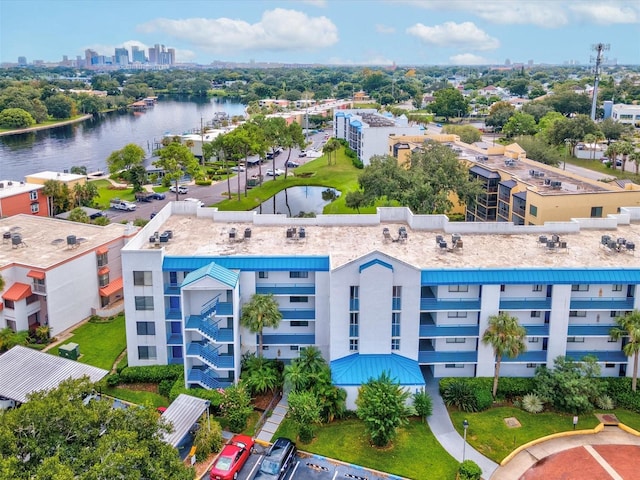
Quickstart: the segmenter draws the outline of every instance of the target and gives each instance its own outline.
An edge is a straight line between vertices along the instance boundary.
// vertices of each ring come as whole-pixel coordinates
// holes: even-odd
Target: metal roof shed
[[[164,441],[168,443],[173,447],[177,447],[193,426],[210,405],[209,401],[184,394],[180,394],[162,414],[161,418],[173,425],[173,433],[164,434]]]
[[[0,396],[23,403],[27,401],[27,395],[33,392],[54,389],[65,379],[79,379],[87,375],[92,382],[97,382],[107,375],[108,371],[95,367],[21,346],[16,346],[0,356]]]

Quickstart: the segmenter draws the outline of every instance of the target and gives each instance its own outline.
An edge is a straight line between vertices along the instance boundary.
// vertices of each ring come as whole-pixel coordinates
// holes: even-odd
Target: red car
[[[238,474],[246,462],[250,455],[254,445],[254,441],[251,437],[244,435],[235,435],[223,448],[215,462],[210,472],[210,480],[229,480],[238,478]]]

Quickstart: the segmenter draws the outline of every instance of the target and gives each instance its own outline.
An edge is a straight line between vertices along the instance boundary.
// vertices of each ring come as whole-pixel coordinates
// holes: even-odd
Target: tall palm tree
[[[634,163],[635,167],[635,172],[637,176],[640,166],[640,151],[635,151],[628,155],[628,160]]]
[[[241,325],[247,328],[253,333],[259,334],[259,343],[257,355],[262,357],[263,337],[262,331],[266,327],[277,328],[282,318],[282,314],[279,309],[279,306],[272,294],[265,295],[261,294],[255,294],[251,297],[250,301],[243,305],[240,321]]]
[[[302,349],[299,358],[295,360],[302,368],[305,373],[310,374],[317,374],[327,366],[327,361],[323,358],[319,349],[313,345]]]
[[[635,310],[620,317],[616,317],[616,326],[610,330],[610,336],[616,340],[624,337],[628,337],[628,342],[623,347],[624,354],[628,356],[634,356],[633,364],[632,391],[636,391],[637,386],[638,364],[638,359],[640,352],[640,310]]]
[[[483,335],[482,340],[484,344],[491,345],[493,349],[495,357],[495,372],[492,393],[494,398],[496,397],[498,385],[499,372],[502,360],[505,355],[510,358],[514,358],[527,349],[524,340],[527,331],[518,323],[518,319],[502,312],[498,316],[489,316],[489,324]]]

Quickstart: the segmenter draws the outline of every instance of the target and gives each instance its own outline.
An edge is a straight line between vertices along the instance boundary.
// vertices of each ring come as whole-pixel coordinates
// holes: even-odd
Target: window
[[[445,368],[449,369],[450,368],[464,368],[464,365],[462,364],[456,364],[450,363],[452,364],[445,364]]]
[[[155,323],[153,322],[136,322],[137,330],[137,334],[140,335],[155,335]]]
[[[612,291],[615,292],[619,292],[623,290],[623,286],[621,284],[619,285],[613,285],[612,287]]]
[[[506,288],[506,285],[502,284],[500,286],[500,292],[505,292]]]
[[[611,337],[608,337],[608,343],[616,343],[617,341],[617,340]]]
[[[14,301],[10,300],[5,300],[4,303],[5,308],[11,309],[15,309]]]
[[[350,339],[349,342],[349,350],[352,351],[358,351],[358,339]]]
[[[358,299],[359,297],[359,286],[351,286],[350,289],[350,299]]]
[[[169,284],[172,286],[176,286],[178,282],[177,279],[177,272],[173,271],[171,272],[169,272]]]
[[[309,299],[309,297],[307,296],[291,296],[290,298],[290,302],[293,303],[308,303]]]
[[[599,206],[600,207],[592,207],[591,210],[591,217],[594,218],[601,218],[602,216],[603,211],[603,207]]]
[[[570,311],[569,313],[569,317],[586,317],[586,311]]]
[[[391,340],[391,350],[400,350],[400,339],[396,338],[395,338]]]
[[[533,285],[532,287],[532,291],[535,292],[542,292],[543,290],[543,285]]]
[[[529,337],[528,342],[529,343],[539,343],[539,337]]]
[[[33,281],[32,289],[34,292],[41,293],[46,293],[46,288],[45,281],[44,279],[40,279],[34,278]]]
[[[468,285],[449,285],[448,287],[448,291],[451,292],[468,292]]]
[[[577,337],[573,336],[571,337],[567,337],[567,343],[584,343],[585,340],[584,337]]]
[[[259,271],[258,274],[258,278],[261,279],[267,279],[268,277],[268,272],[266,271]]]
[[[297,321],[295,320],[290,322],[290,326],[295,327],[306,327],[310,324],[309,323],[308,321]]]
[[[309,272],[307,271],[293,271],[289,272],[289,277],[292,278],[308,278],[309,274]]]
[[[108,253],[105,253],[101,254],[97,254],[97,266],[99,267],[103,267],[107,265],[108,263]]]
[[[350,315],[349,332],[349,336],[352,337],[358,337],[359,335],[359,313],[357,312],[351,312]]]
[[[151,296],[134,296],[135,303],[135,307],[137,311],[146,310],[153,310],[154,306],[153,297]]]
[[[613,363],[605,363],[604,368],[615,368],[615,364]]]
[[[537,215],[537,206],[531,205],[529,207],[529,211],[530,215],[536,217]]]
[[[140,360],[153,360],[157,358],[156,347],[154,346],[138,346],[138,356]]]
[[[263,345],[262,348],[263,351],[265,351],[269,350],[269,346],[267,345]]]
[[[152,271],[134,271],[133,274],[134,281],[134,285],[139,286],[152,286]]]
[[[295,345],[291,345],[293,346],[290,346],[290,351],[299,351],[299,346]]]
[[[589,291],[589,285],[580,284],[578,285],[572,285],[571,290],[572,291],[584,292]]]
[[[535,363],[527,363],[526,366],[526,368],[537,368],[537,364]]]
[[[100,275],[99,276],[99,285],[101,288],[107,286],[109,283],[109,274],[107,271],[107,273]]]
[[[35,294],[30,294],[26,299],[26,304],[29,305],[34,303],[39,302],[40,298],[41,297]]]
[[[30,205],[31,214],[32,213],[38,213],[39,211],[39,205],[38,203],[34,203]]]
[[[446,343],[466,343],[466,339],[464,338],[447,338],[446,341]]]
[[[450,318],[466,318],[467,316],[467,312],[447,312],[447,317]]]
[[[400,286],[393,286],[392,291],[392,310],[400,310],[401,308],[401,301],[402,287]]]
[[[533,318],[540,318],[541,316],[541,311],[531,311],[530,317]]]
[[[31,201],[34,201],[38,199],[38,191],[36,190],[32,190],[34,191],[29,192],[29,196]]]
[[[15,320],[12,320],[6,319],[7,327],[13,331],[14,332],[16,332],[17,327],[16,322]]]
[[[396,313],[392,313],[392,327],[391,336],[394,337],[399,337],[400,335],[400,313],[398,312],[394,312]]]

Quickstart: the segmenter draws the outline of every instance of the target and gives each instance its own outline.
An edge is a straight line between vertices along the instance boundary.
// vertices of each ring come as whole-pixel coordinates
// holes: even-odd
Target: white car
[[[283,170],[279,169],[275,169],[275,172],[273,169],[269,169],[266,171],[266,175],[269,176],[279,176],[284,174],[285,173]]]
[[[235,166],[231,168],[231,171],[236,172],[244,172],[246,170],[244,166]]]
[[[177,187],[177,190],[178,194],[184,194],[188,193],[188,187],[181,185]],[[172,185],[169,190],[170,192],[175,193],[176,193],[176,187],[173,185]]]

